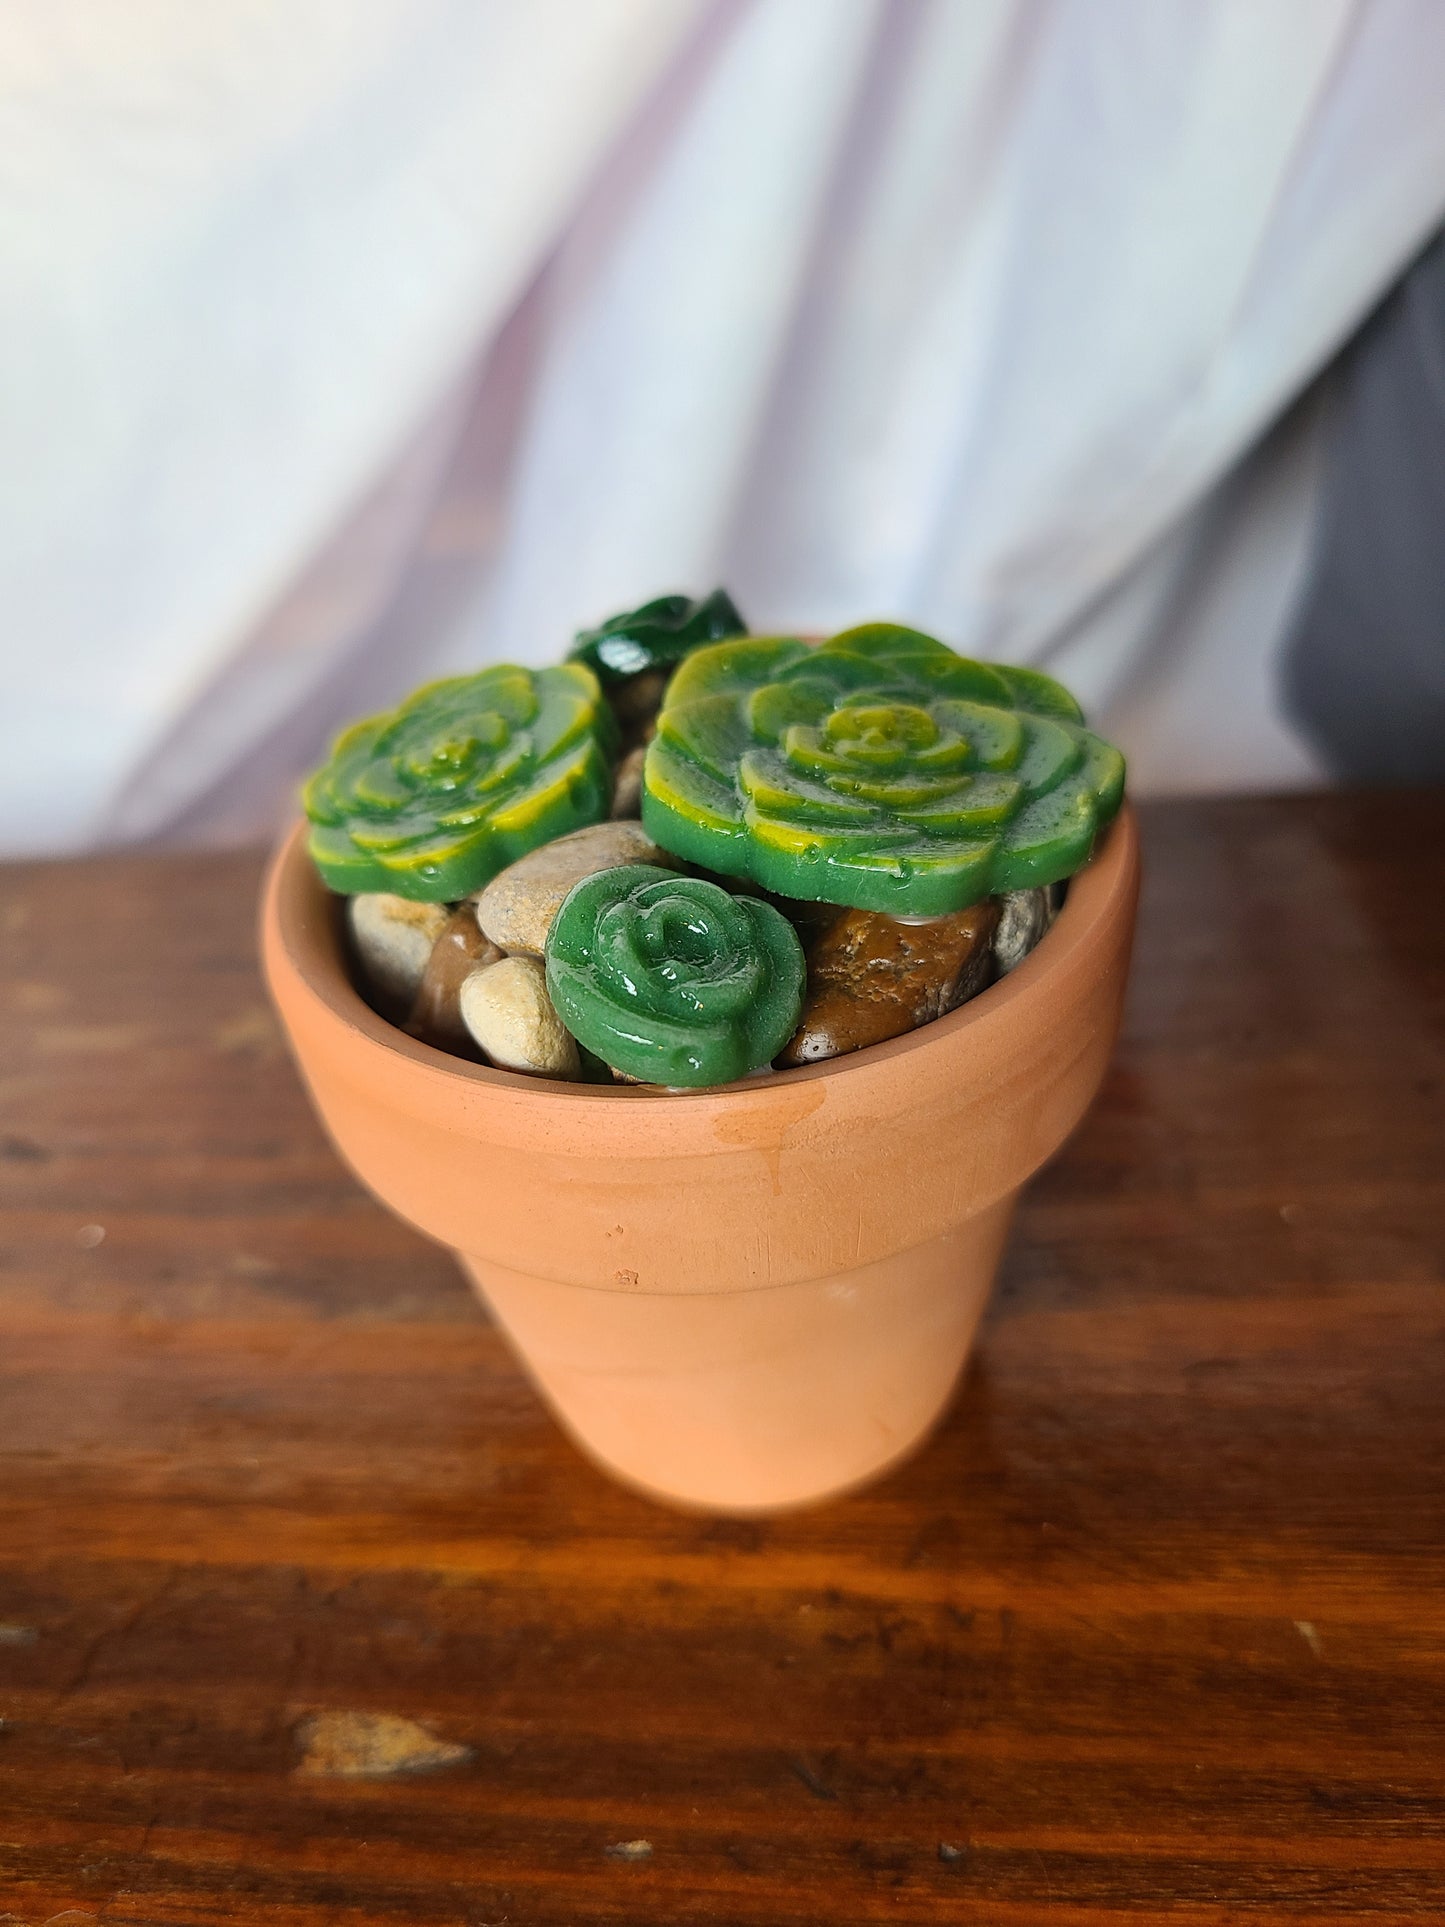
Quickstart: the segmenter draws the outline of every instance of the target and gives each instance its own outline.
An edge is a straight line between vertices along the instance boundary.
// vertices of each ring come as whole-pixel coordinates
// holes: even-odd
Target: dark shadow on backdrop
[[[1329,378],[1336,388],[1311,570],[1286,649],[1283,668],[1285,709],[1340,780],[1358,783],[1404,785],[1445,782],[1445,237],[1444,233],[1431,244],[1344,352]]]

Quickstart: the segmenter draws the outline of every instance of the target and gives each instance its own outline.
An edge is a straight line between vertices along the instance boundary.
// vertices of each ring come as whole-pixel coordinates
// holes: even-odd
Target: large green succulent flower
[[[673,677],[645,765],[642,821],[655,842],[686,859],[792,897],[899,914],[930,915],[961,909],[986,896],[1056,881],[1080,868],[1122,798],[1125,765],[1118,751],[1085,728],[1077,703],[1059,683],[1035,670],[972,662],[921,632],[880,622],[847,631],[816,648],[793,638],[753,638],[716,644],[692,654]]]
[[[746,634],[746,623],[728,594],[720,588],[704,598],[693,599],[684,594],[670,594],[614,616],[595,628],[578,632],[570,655],[591,667],[605,686],[651,669],[669,669],[697,647],[724,638]]]
[[[310,850],[327,885],[342,893],[385,891],[424,901],[454,900],[477,889],[505,866],[541,843],[608,817],[615,725],[592,671],[579,663],[536,671],[505,665],[425,685],[397,709],[355,724],[338,738],[328,763],[309,780],[302,797],[311,825]]]
[[[547,938],[546,968],[549,993],[565,1024],[583,1045],[607,1063],[641,1081],[677,1087],[708,1086],[731,1081],[771,1061],[796,1028],[802,1001],[806,963],[793,925],[770,905],[654,866],[632,865],[606,870],[580,881],[565,899]]]

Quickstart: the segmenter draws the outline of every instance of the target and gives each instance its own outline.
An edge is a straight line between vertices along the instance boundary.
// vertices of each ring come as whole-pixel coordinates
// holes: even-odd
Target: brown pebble
[[[807,989],[799,1028],[776,1061],[783,1068],[824,1060],[904,1034],[939,1017],[985,988],[992,974],[991,939],[998,915],[997,903],[990,898],[963,911],[927,920],[908,921],[878,913],[847,908],[815,939],[809,949]]]
[[[619,725],[624,749],[630,749],[649,740],[655,732],[655,724],[671,672],[662,670],[645,670],[613,685],[608,692],[608,698]]]
[[[646,755],[646,745],[640,745],[625,756],[617,768],[614,781],[614,792],[610,815],[612,820],[635,819],[640,818],[643,781],[643,767]]]
[[[432,949],[404,1029],[411,1035],[432,1046],[477,1061],[480,1055],[460,1016],[459,995],[464,980],[479,966],[499,961],[505,954],[481,932],[476,919],[475,903],[469,899],[453,910]]]

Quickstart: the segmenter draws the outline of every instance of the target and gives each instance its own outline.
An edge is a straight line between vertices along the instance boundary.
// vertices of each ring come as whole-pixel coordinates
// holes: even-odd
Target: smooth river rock
[[[619,725],[623,747],[629,749],[650,740],[671,674],[670,670],[655,669],[642,671],[615,684],[608,691],[608,698]]]
[[[998,899],[1000,912],[992,942],[996,971],[999,976],[1008,974],[1022,962],[1046,932],[1053,918],[1048,888],[1038,888],[1006,893]]]
[[[560,905],[576,883],[597,872],[633,863],[678,868],[677,859],[657,848],[637,821],[625,820],[592,825],[536,848],[501,872],[488,883],[476,903],[476,919],[484,935],[505,952],[542,956],[547,936]]]
[[[859,910],[845,910],[815,940],[808,951],[808,984],[799,1028],[776,1061],[783,1068],[824,1060],[907,1033],[954,1008],[986,987],[993,975],[991,941],[999,912],[992,898],[955,914],[924,920],[906,920]]]
[[[618,765],[614,781],[614,792],[611,813],[612,820],[637,819],[640,815],[646,745],[641,745],[626,755]]]
[[[467,901],[452,912],[435,942],[404,1028],[410,1034],[438,1049],[474,1057],[471,1037],[462,1019],[459,1002],[461,986],[478,967],[500,961],[505,953],[487,939],[477,925],[474,905]]]
[[[384,1014],[400,1019],[406,1016],[420,987],[434,945],[451,914],[446,904],[417,902],[389,893],[364,893],[347,899],[347,915],[353,948],[366,985]]]
[[[461,985],[458,1009],[468,1032],[490,1064],[535,1075],[578,1080],[581,1070],[578,1046],[561,1021],[547,993],[544,964],[529,956],[511,956],[473,971]]]

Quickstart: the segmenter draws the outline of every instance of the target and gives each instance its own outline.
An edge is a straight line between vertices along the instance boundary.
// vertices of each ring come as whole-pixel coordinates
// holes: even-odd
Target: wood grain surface
[[[389,1219],[345,1175],[313,1122],[265,1005],[253,962],[254,858],[170,855],[12,868],[0,887],[0,1921],[578,1927],[578,1923],[1189,1923],[1445,1921],[1445,797],[1171,804],[1146,811],[1147,894],[1127,1032],[1101,1103],[1026,1199],[986,1331],[952,1417],[918,1459],[872,1492],[778,1523],[718,1523],[671,1514],[611,1486],[558,1437],[447,1257]]]

